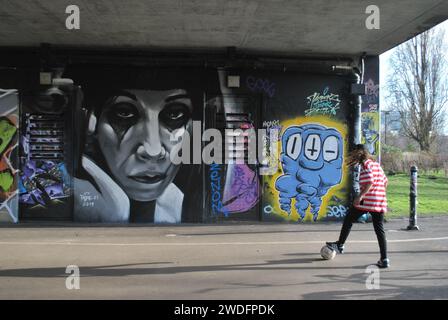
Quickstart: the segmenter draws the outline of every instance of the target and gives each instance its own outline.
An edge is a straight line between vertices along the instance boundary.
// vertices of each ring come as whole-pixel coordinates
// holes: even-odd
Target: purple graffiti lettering
[[[213,215],[223,214],[226,218],[229,213],[225,208],[223,208],[222,200],[221,179],[220,181],[221,166],[217,164],[212,164],[210,167],[209,178],[210,176],[211,198],[211,207]]]
[[[252,76],[248,76],[246,79],[246,84],[249,89],[254,92],[259,92],[266,93],[271,99],[275,94],[275,83],[272,82],[267,79],[256,78]]]

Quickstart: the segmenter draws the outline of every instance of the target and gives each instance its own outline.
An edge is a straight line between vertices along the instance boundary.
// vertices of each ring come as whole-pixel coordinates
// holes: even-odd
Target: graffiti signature
[[[281,127],[280,122],[280,120],[270,120],[268,121],[263,121],[262,127],[265,128],[269,128],[267,129],[274,127],[274,128]]]
[[[90,192],[85,192],[81,194],[80,195],[80,196],[83,208],[84,207],[94,207],[95,205],[95,201],[99,199],[99,196],[97,195],[90,195]]]
[[[221,166],[217,164],[212,164],[210,167],[210,173],[209,171],[210,179],[211,192],[212,210],[213,214],[218,215],[216,214],[223,213],[227,217],[229,213],[223,208],[222,197],[221,173]]]
[[[342,205],[336,205],[334,206],[329,206],[328,209],[327,217],[342,218],[346,216],[348,209],[348,208]]]
[[[316,92],[311,95],[307,97],[308,103],[310,108],[305,111],[305,116],[310,116],[314,115],[325,114],[336,115],[336,111],[340,108],[339,105],[341,101],[338,94],[329,93],[329,87],[325,87],[322,93],[323,94]]]
[[[272,82],[267,79],[256,78],[252,76],[248,76],[246,79],[246,84],[248,88],[252,91],[258,92],[262,92],[266,93],[271,99],[275,94],[275,83]]]

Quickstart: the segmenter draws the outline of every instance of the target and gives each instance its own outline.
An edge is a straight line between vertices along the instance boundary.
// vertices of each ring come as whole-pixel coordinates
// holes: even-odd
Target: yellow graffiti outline
[[[291,126],[298,126],[308,124],[315,124],[322,125],[328,128],[333,128],[339,131],[343,139],[344,159],[342,170],[343,170],[341,182],[337,185],[330,188],[326,195],[322,199],[322,204],[318,216],[318,220],[319,220],[326,216],[327,210],[330,200],[333,196],[337,196],[340,199],[347,199],[349,190],[347,189],[350,175],[350,170],[345,164],[345,159],[348,152],[348,130],[345,124],[323,115],[315,115],[317,116],[299,117],[286,120],[281,122],[281,132],[278,137],[280,141],[277,145],[277,152],[278,158],[280,158],[281,148],[281,137],[287,128]],[[279,160],[279,166],[277,172],[271,176],[265,176],[264,182],[267,183],[269,189],[266,195],[267,202],[272,206],[273,210],[272,214],[282,217],[286,221],[290,222],[301,220],[295,208],[296,199],[292,199],[291,206],[291,214],[289,215],[280,208],[278,199],[279,197],[279,193],[275,187],[275,182],[279,176],[284,175]],[[305,222],[313,222],[311,211],[308,207],[304,221]]]

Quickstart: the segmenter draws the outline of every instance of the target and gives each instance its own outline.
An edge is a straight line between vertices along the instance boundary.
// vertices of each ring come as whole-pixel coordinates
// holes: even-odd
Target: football
[[[333,260],[336,255],[336,251],[335,251],[326,245],[322,247],[320,252],[323,259],[328,260]]]

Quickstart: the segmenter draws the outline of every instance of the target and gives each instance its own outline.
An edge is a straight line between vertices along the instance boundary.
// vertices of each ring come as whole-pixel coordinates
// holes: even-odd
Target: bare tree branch
[[[393,54],[390,61],[392,72],[389,77],[386,85],[390,94],[387,98],[390,107],[400,112],[403,132],[407,136],[418,143],[421,151],[429,151],[437,136],[443,128],[446,113],[445,108],[448,103],[447,63],[444,46],[444,31],[431,29],[415,37],[397,48]]]

